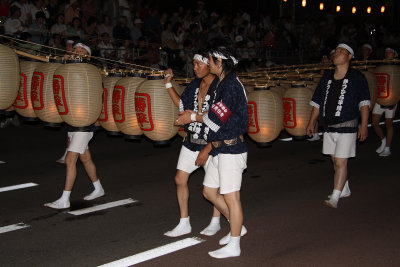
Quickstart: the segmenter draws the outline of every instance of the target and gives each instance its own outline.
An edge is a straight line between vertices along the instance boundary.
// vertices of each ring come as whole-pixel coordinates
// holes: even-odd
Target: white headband
[[[213,57],[218,58],[225,59],[229,59],[221,53],[216,51],[215,50],[212,54]],[[238,64],[238,60],[235,57],[231,56],[230,57],[232,60],[234,64],[234,65]]]
[[[208,59],[199,54],[195,54],[193,58],[193,60],[197,60],[204,63],[204,64],[208,65]]]
[[[339,48],[340,47],[346,49],[353,57],[354,59],[354,52],[352,48],[346,44],[342,43],[341,43],[335,48]]]
[[[365,44],[361,47],[364,48],[365,47],[371,50],[372,52],[373,50],[372,46],[368,44]]]
[[[91,54],[91,49],[87,46],[81,43],[77,43],[74,47],[74,49],[78,47],[82,47],[83,48],[87,51],[90,56]]]

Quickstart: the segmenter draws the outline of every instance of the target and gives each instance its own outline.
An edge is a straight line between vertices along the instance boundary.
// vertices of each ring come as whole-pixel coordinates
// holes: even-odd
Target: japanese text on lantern
[[[107,121],[108,119],[108,107],[107,109],[108,103],[108,92],[107,88],[104,88],[103,92],[102,103],[103,103],[101,113],[98,119],[100,121]]]
[[[64,85],[64,81],[63,76],[59,75],[53,75],[53,92],[55,104],[60,115],[64,115],[68,114],[68,107],[67,103],[65,99]]]
[[[296,103],[294,99],[290,98],[283,98],[284,119],[284,127],[289,128],[295,128],[297,123],[296,122]]]
[[[18,93],[14,103],[14,107],[22,109],[24,109],[28,107],[27,90],[27,78],[25,74],[21,73],[20,76],[20,85]]]
[[[113,91],[112,100],[112,110],[115,123],[116,122],[121,123],[125,121],[124,107],[125,89],[123,86],[115,86]]]
[[[31,88],[31,95],[32,105],[35,110],[39,110],[43,109],[44,105],[43,100],[43,85],[44,77],[43,73],[39,72],[34,72],[32,77]]]
[[[144,131],[150,131],[154,129],[154,127],[151,114],[151,100],[149,95],[148,94],[140,93],[135,93],[135,108],[137,119],[141,129]]]
[[[257,105],[255,102],[251,101],[249,101],[248,104],[249,121],[248,128],[248,133],[252,133],[254,134],[259,132],[259,129],[257,115]]]
[[[377,84],[378,94],[377,98],[388,98],[390,94],[390,87],[389,89],[390,83],[390,75],[386,73],[375,73],[377,78]]]

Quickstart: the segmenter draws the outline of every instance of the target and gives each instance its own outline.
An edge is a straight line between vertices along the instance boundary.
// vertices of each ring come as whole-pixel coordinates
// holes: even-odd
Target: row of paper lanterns
[[[103,128],[111,133],[123,133],[128,138],[136,139],[143,135],[156,142],[163,143],[178,133],[184,135],[173,123],[178,114],[178,110],[173,103],[164,87],[163,76],[159,74],[146,75],[140,72],[112,73],[103,78],[97,68],[87,63],[75,63],[63,64],[54,62],[47,63],[19,60],[16,54],[7,47],[0,45],[0,111],[12,107],[23,117],[34,120],[38,118],[50,125],[56,125],[63,122],[76,127],[84,127],[98,121]],[[309,81],[306,77],[299,82],[299,77],[287,75],[274,76],[273,80],[265,80],[260,73],[249,73],[247,77],[241,77],[248,95],[249,120],[248,135],[259,144],[267,144],[277,138],[283,129],[296,138],[304,138],[311,110],[309,102],[320,78]],[[400,66],[387,63],[377,67],[373,72],[367,68],[361,68],[368,81],[371,97],[371,107],[376,102],[384,106],[395,105],[400,99]],[[173,81],[180,95],[183,88]]]

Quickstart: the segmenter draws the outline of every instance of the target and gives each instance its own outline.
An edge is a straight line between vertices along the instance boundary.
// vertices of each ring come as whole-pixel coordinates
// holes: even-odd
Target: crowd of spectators
[[[280,17],[272,12],[263,12],[258,10],[257,14],[251,14],[245,10],[238,9],[231,12],[218,12],[207,6],[201,1],[194,2],[190,9],[179,6],[169,12],[158,7],[149,0],[110,0],[106,1],[94,0],[31,0],[0,0],[1,33],[37,44],[21,44],[22,49],[45,50],[44,46],[55,47],[50,53],[58,54],[63,53],[56,49],[68,50],[72,43],[83,42],[92,48],[92,56],[104,58],[124,63],[130,63],[158,68],[172,67],[188,76],[193,76],[191,62],[194,51],[206,49],[209,45],[223,45],[233,47],[240,62],[239,71],[251,71],[258,67],[267,67],[274,63],[285,64],[316,63],[339,42],[349,43],[357,52],[357,58],[361,53],[361,46],[367,42],[373,49],[373,57],[382,58],[385,47],[398,47],[400,37],[394,29],[366,21],[358,24],[340,21],[334,14],[326,13],[322,16],[313,16],[303,22],[294,23],[290,17]]]

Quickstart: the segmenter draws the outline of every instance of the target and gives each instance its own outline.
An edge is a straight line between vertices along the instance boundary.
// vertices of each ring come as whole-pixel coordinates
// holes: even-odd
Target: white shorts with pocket
[[[93,136],[93,132],[68,132],[68,136],[70,143],[70,144],[67,150],[73,152],[79,153],[80,154],[84,154],[85,152],[88,148],[88,144],[91,139]]]
[[[195,162],[198,156],[199,152],[200,151],[192,151],[187,148],[184,146],[182,146],[179,157],[177,167],[177,169],[185,172],[190,174],[200,167],[195,165]],[[211,158],[211,156],[209,156],[204,168],[205,169]]]
[[[382,115],[383,113],[385,114],[385,118],[390,119],[392,119],[394,116],[396,111],[397,105],[397,104],[395,105],[393,109],[385,108],[381,108],[383,107],[379,104],[377,102],[374,106],[372,113],[373,114]]]
[[[323,154],[334,155],[335,158],[346,158],[355,157],[356,153],[356,147],[357,133],[343,133],[329,132],[325,132],[323,136]]]
[[[213,157],[212,157],[210,161],[206,167],[206,174],[204,180],[203,185],[212,188],[220,188],[220,194],[226,194],[238,191],[240,191],[242,179],[242,175],[243,171],[247,168],[247,152],[240,154],[219,154]]]

